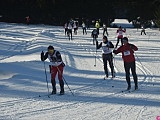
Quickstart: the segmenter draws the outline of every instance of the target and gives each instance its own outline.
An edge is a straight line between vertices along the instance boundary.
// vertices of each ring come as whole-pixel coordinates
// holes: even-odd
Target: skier
[[[141,27],[142,28],[141,32],[141,36],[143,32],[146,36],[146,34],[145,29],[143,24]]]
[[[107,36],[103,36],[103,42],[101,42],[98,46],[98,41],[96,41],[96,48],[98,49],[102,47],[102,56],[104,67],[104,71],[106,75],[105,78],[108,78],[108,75],[107,62],[109,62],[109,65],[111,70],[112,78],[116,77],[115,76],[114,72],[113,59],[112,52],[112,48],[114,48],[114,46],[110,40],[109,42]]]
[[[49,59],[51,64],[48,66],[50,67],[51,79],[52,87],[53,89],[51,94],[56,94],[56,83],[55,78],[58,71],[58,76],[60,87],[60,94],[63,95],[64,93],[64,82],[62,78],[63,76],[63,70],[65,65],[62,60],[60,52],[56,50],[55,51],[53,46],[49,46],[48,49],[48,53],[47,51],[44,55],[44,53],[42,50],[41,57],[41,61],[44,61],[48,58]]]
[[[120,26],[118,30],[117,31],[118,36],[117,37],[117,42],[115,48],[117,48],[120,38],[121,40],[121,45],[123,45],[122,41],[123,35],[124,32],[125,34],[126,30],[123,30],[121,26]]]
[[[98,34],[97,29],[94,29],[92,32],[91,36],[93,39],[93,45],[95,45],[95,42],[98,37]]]
[[[107,36],[108,36],[107,27],[105,23],[103,25],[103,37],[105,35],[105,31]]]
[[[77,35],[78,26],[77,25],[75,20],[73,24],[74,34]]]
[[[96,22],[95,27],[97,30],[99,36],[99,32],[100,24],[97,20]]]
[[[68,30],[67,21],[64,25],[64,30],[65,28],[64,32],[65,30],[65,36]]]
[[[84,22],[82,22],[83,35],[85,34],[83,33],[87,34],[86,30],[86,26]]]
[[[30,21],[30,17],[28,16],[24,19],[26,19],[26,24],[29,25]]]
[[[135,62],[134,51],[137,51],[138,49],[135,45],[128,43],[128,39],[129,38],[125,37],[123,39],[123,45],[118,48],[117,50],[113,50],[113,53],[117,54],[121,52],[122,53],[122,57],[124,62],[124,67],[126,75],[126,80],[128,85],[127,90],[130,90],[131,89],[130,74],[130,69],[131,69],[135,85],[135,90],[139,89],[138,88],[138,80],[136,72],[136,67]]]
[[[72,31],[73,25],[72,27],[73,23],[72,21],[69,21],[67,27],[68,25],[68,29],[67,33],[70,41],[71,39],[72,41]]]

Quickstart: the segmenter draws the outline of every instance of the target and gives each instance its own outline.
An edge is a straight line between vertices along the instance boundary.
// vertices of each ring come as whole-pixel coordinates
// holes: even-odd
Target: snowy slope
[[[125,36],[129,37],[130,42],[138,46],[139,50],[135,53],[136,59],[137,71],[139,83],[139,91],[128,93],[121,93],[121,91],[126,89],[127,85],[125,79],[125,75],[123,67],[123,62],[120,54],[115,56],[114,62],[116,73],[116,78],[113,79],[103,80],[104,75],[100,49],[97,53],[96,66],[95,66],[95,57],[96,53],[95,47],[92,43],[91,33],[92,29],[88,30],[88,35],[83,35],[80,27],[78,31],[78,35],[73,35],[73,41],[69,41],[65,35],[62,26],[32,25],[27,26],[22,24],[14,24],[0,23],[0,119],[11,120],[20,120],[18,119],[28,120],[85,120],[155,120],[157,116],[160,116],[160,48],[160,32],[157,30],[147,29],[146,31],[147,35],[140,36],[140,31],[133,29],[127,29]],[[56,95],[49,98],[43,95],[47,95],[47,85],[45,75],[45,68],[47,71],[47,79],[49,83],[49,89],[51,93],[50,76],[48,66],[49,62],[45,61],[45,67],[44,69],[44,63],[40,61],[40,54],[42,50],[46,52],[48,45],[53,45],[55,49],[60,51],[66,66],[64,72],[64,77],[70,88],[74,94],[74,97],[71,93],[66,84],[65,85],[65,95],[61,96]],[[116,45],[116,28],[108,28],[109,35],[109,39]],[[101,41],[102,37],[102,30],[100,30],[98,41]],[[57,89],[59,92],[59,85],[57,79]],[[132,79],[132,89],[135,87]]]

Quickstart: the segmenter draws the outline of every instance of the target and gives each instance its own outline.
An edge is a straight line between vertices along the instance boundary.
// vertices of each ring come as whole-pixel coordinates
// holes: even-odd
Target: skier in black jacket
[[[114,72],[113,59],[112,52],[112,48],[114,48],[114,46],[110,40],[109,42],[107,36],[103,36],[103,42],[101,42],[98,46],[98,41],[96,41],[96,48],[98,49],[102,47],[102,56],[104,67],[104,71],[106,75],[105,78],[108,78],[108,73],[107,64],[107,60],[109,62],[110,70],[111,68],[112,78],[116,77],[115,76]]]

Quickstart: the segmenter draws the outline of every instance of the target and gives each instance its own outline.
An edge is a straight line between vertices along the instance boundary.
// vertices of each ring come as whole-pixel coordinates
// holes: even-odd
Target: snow
[[[119,27],[120,26],[124,28],[133,28],[134,26],[133,27],[132,22],[130,22],[126,19],[114,19],[114,20],[111,24],[111,25],[115,25],[114,24],[118,26]]]
[[[103,80],[104,75],[101,54],[101,50],[97,50],[96,63],[95,62],[95,58],[96,52],[95,47],[92,43],[91,33],[92,29],[87,30],[88,34],[84,36],[80,27],[77,35],[73,35],[73,40],[69,41],[65,35],[63,27],[59,26],[36,25],[32,25],[0,23],[0,100],[0,119],[9,120],[47,120],[123,120],[156,120],[156,116],[160,116],[160,48],[160,31],[153,29],[146,29],[147,35],[140,35],[140,30],[129,28],[128,27],[125,36],[129,37],[129,42],[138,46],[139,50],[135,52],[138,78],[139,82],[139,90],[134,92],[128,93],[127,92],[123,93],[121,91],[126,89],[127,85],[125,80],[125,76],[121,54],[115,56],[114,62],[116,73],[116,77],[112,80],[110,74],[108,80]],[[48,91],[45,75],[45,67],[47,71],[47,78],[49,86],[49,91],[51,92],[50,76],[48,67],[49,63],[48,59],[44,64],[40,59],[40,54],[42,50],[46,52],[48,45],[53,45],[56,50],[59,50],[65,63],[64,78],[68,85],[68,87],[65,83],[65,95],[61,96],[57,95],[52,96],[49,98],[46,96]],[[116,42],[116,28],[108,28],[109,38],[115,46]],[[102,38],[102,30],[100,30],[100,34],[98,40],[100,42]],[[134,89],[134,83],[131,75],[132,89]],[[57,90],[59,93],[59,84],[57,78]],[[71,91],[74,93],[74,97],[71,92]],[[39,97],[40,94],[43,97]]]

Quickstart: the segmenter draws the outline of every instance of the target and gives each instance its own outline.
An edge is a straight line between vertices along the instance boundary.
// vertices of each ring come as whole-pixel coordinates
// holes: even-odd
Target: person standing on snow
[[[138,80],[136,72],[136,67],[135,62],[134,51],[137,51],[138,49],[135,45],[128,43],[128,39],[129,38],[125,37],[123,39],[123,45],[118,48],[117,50],[113,50],[113,53],[117,54],[121,52],[122,53],[122,57],[124,62],[124,67],[126,75],[126,80],[128,85],[127,90],[130,90],[131,89],[130,74],[130,69],[131,69],[135,85],[135,90],[139,89],[138,88]]]
[[[118,34],[117,38],[117,42],[115,48],[117,48],[120,38],[121,40],[121,45],[123,45],[122,41],[123,37],[123,33],[127,32],[125,31],[127,30],[123,30],[121,26],[120,26],[116,33]]]
[[[114,71],[113,61],[112,48],[114,48],[114,46],[110,40],[109,42],[107,36],[103,36],[103,42],[101,42],[98,46],[98,41],[96,41],[96,48],[98,49],[102,47],[102,56],[104,67],[104,71],[106,75],[105,78],[108,78],[108,75],[107,62],[109,62],[109,65],[111,70],[112,78],[116,77],[115,76]]]
[[[97,20],[96,22],[95,27],[97,30],[99,36],[99,32],[100,24]]]
[[[108,37],[107,27],[105,23],[103,25],[103,37],[105,34],[105,32]]]
[[[145,29],[143,24],[141,27],[142,28],[141,32],[141,36],[143,33],[146,35]]]
[[[24,19],[26,19],[26,24],[29,25],[30,21],[30,17],[28,16]]]
[[[44,61],[48,58],[49,59],[51,64],[48,66],[50,67],[51,79],[52,87],[53,89],[51,94],[56,94],[56,83],[55,78],[58,71],[58,76],[60,87],[60,94],[63,95],[64,93],[64,82],[62,78],[63,76],[63,70],[65,65],[62,60],[60,52],[56,50],[55,51],[53,46],[49,46],[48,49],[48,53],[47,51],[44,55],[44,53],[42,50],[41,57],[41,61]]]
[[[86,30],[86,26],[84,22],[82,22],[83,35],[85,34],[83,33],[87,34]]]
[[[78,26],[77,25],[75,20],[73,24],[74,34],[77,35]]]
[[[68,25],[68,29],[67,33],[69,37],[69,40],[72,40],[72,31],[73,25],[72,27],[73,23],[72,21],[69,21],[67,27]]]
[[[64,25],[64,27],[65,31],[64,29],[65,34],[65,36],[68,30],[67,21]]]
[[[95,45],[95,41],[97,40],[98,36],[98,34],[97,29],[93,29],[92,34],[91,32],[91,36],[93,39],[93,45]]]

